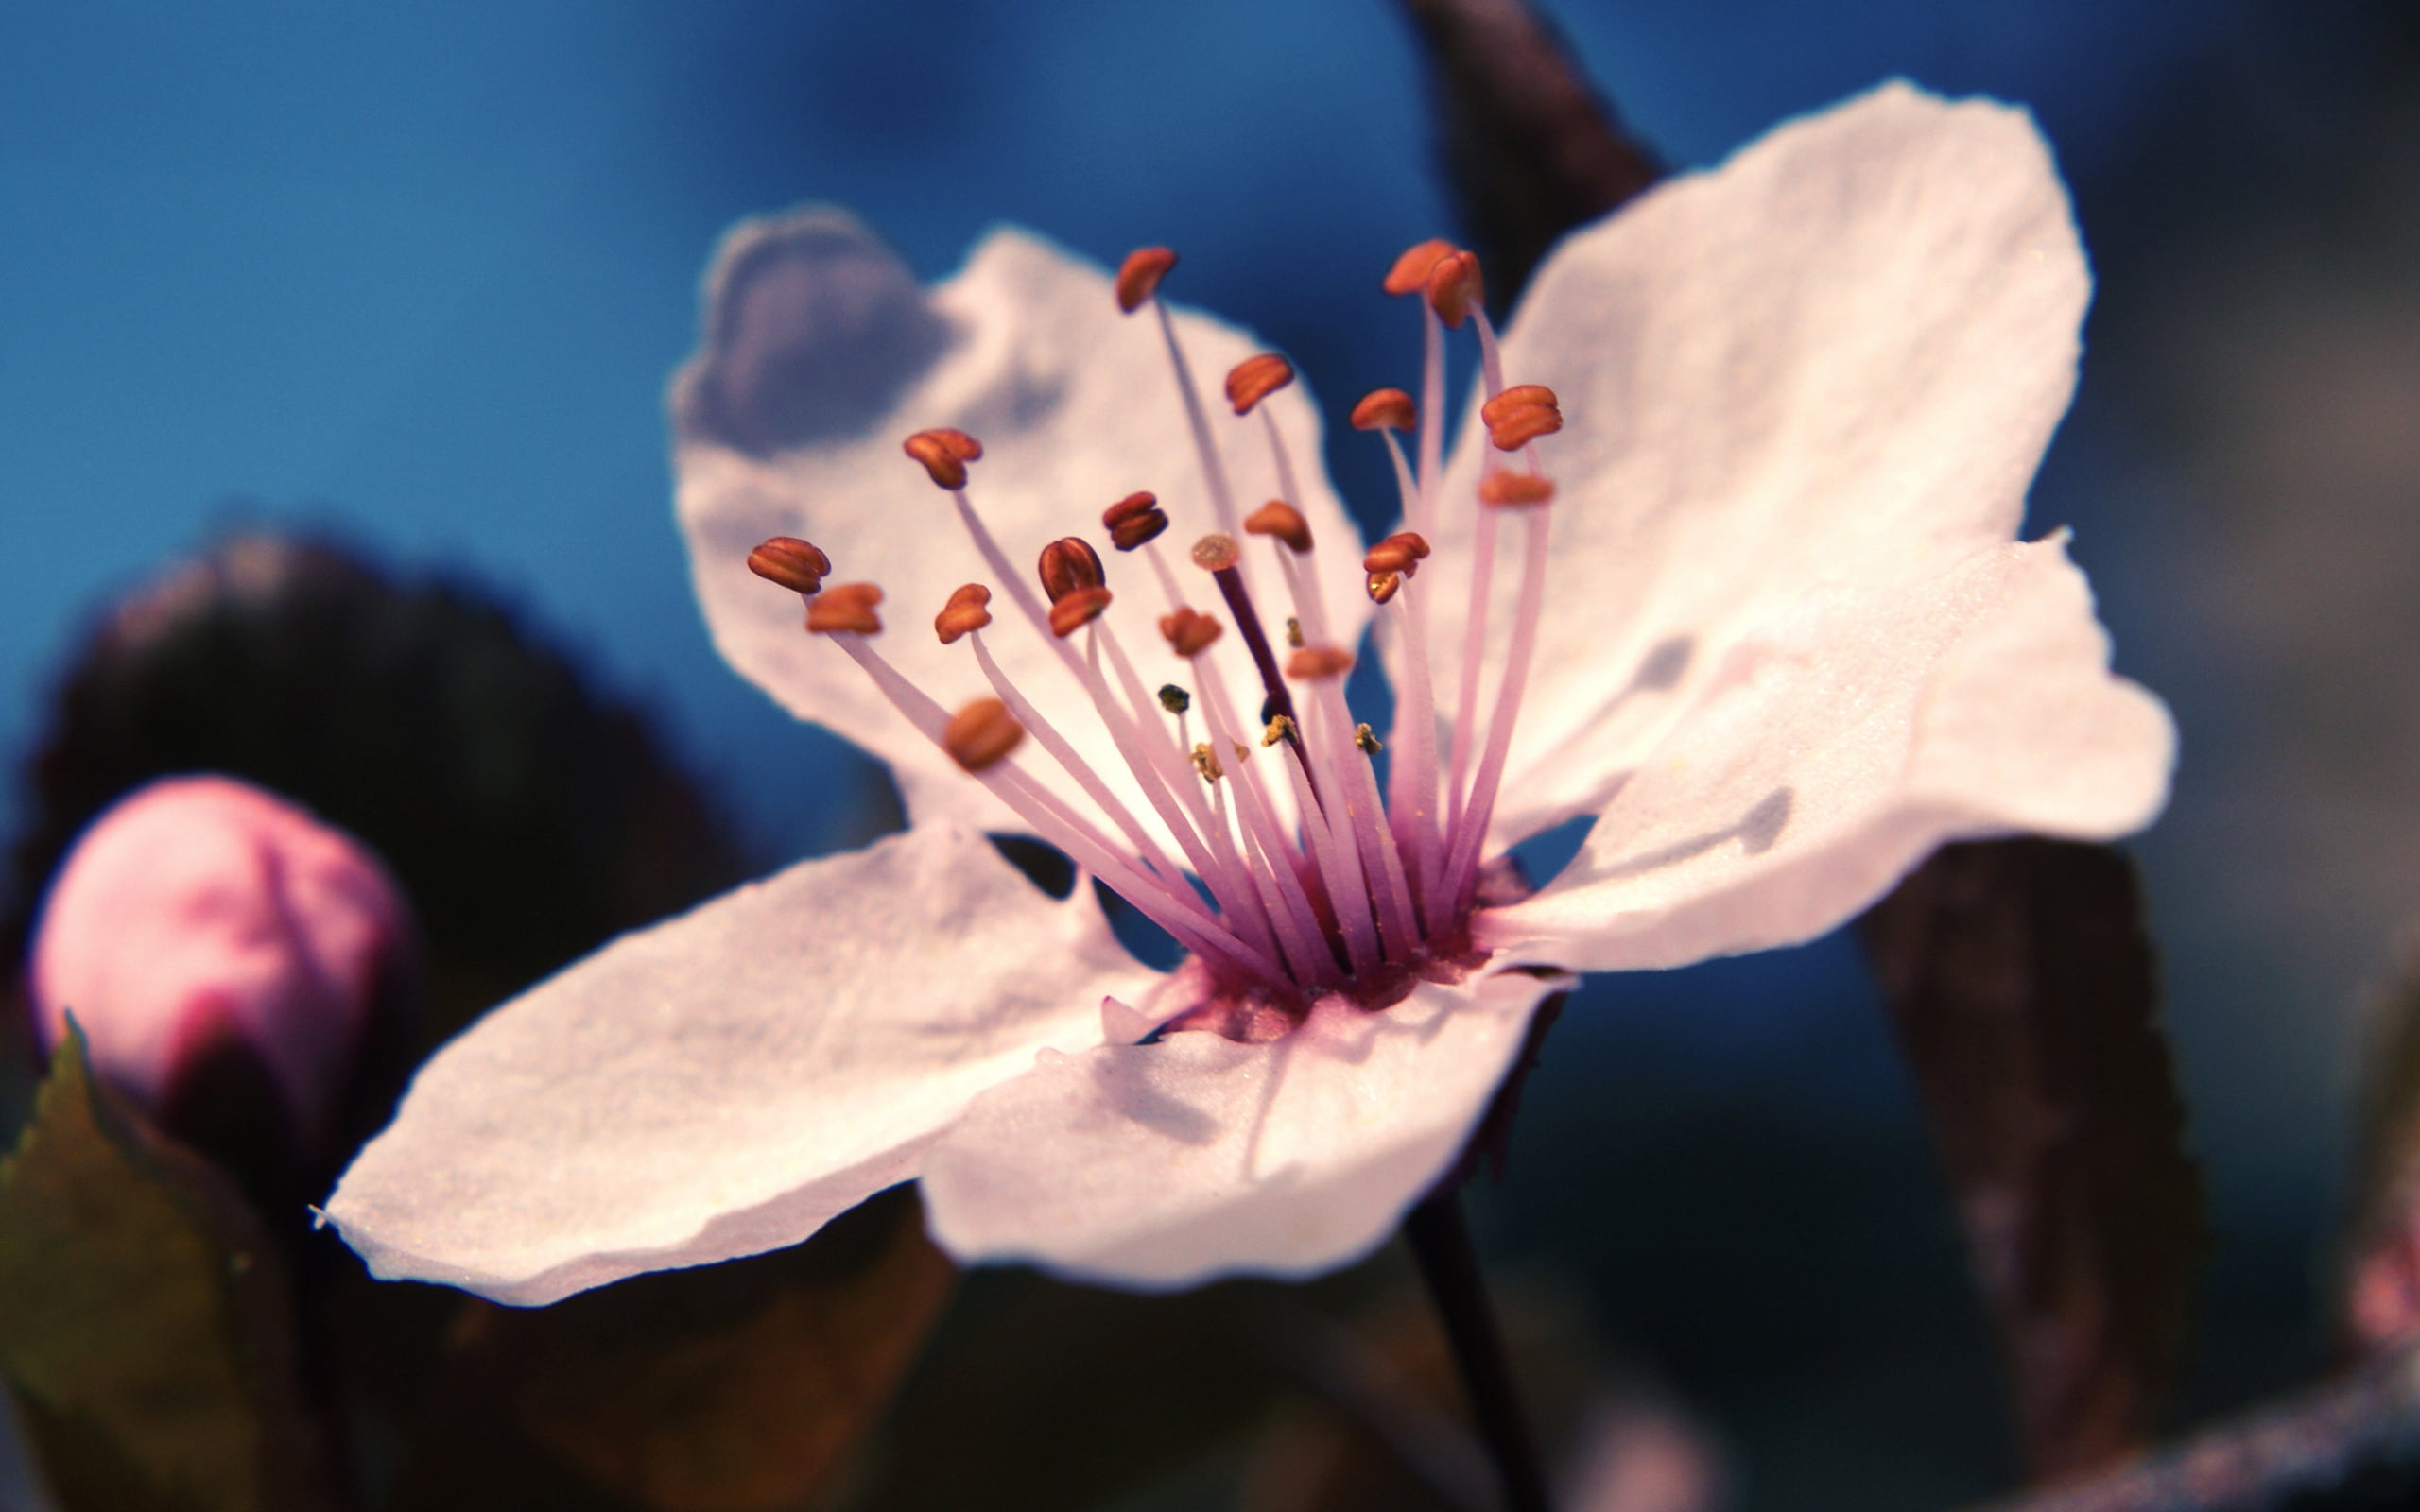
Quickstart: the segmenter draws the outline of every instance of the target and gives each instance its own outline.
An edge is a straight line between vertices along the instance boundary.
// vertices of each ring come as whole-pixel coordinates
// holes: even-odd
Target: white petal
[[[709,280],[704,339],[673,390],[680,510],[700,597],[724,657],[794,713],[832,728],[891,762],[913,818],[945,816],[990,828],[1017,828],[990,796],[907,726],[844,655],[803,634],[797,599],[746,571],[747,551],[771,534],[803,536],[830,555],[837,581],[873,580],[886,590],[880,652],[947,708],[989,692],[967,644],[939,645],[929,625],[955,587],[975,580],[994,589],[988,643],[1010,676],[1123,796],[1133,794],[1124,765],[1069,675],[1017,610],[959,527],[951,502],[899,448],[915,430],[955,426],[983,442],[967,491],[1027,582],[1042,546],[1060,536],[1083,536],[1101,551],[1116,598],[1108,617],[1148,687],[1193,680],[1154,630],[1169,604],[1142,557],[1109,550],[1100,511],[1138,489],[1157,493],[1172,523],[1159,541],[1193,606],[1229,619],[1210,579],[1186,560],[1188,544],[1216,525],[1155,318],[1118,312],[1107,273],[1019,230],[994,231],[929,299],[873,234],[838,211],[809,210],[739,226],[725,239]],[[1300,383],[1268,400],[1288,441],[1340,641],[1352,645],[1369,609],[1358,584],[1361,543],[1323,478],[1318,412]],[[1278,493],[1261,417],[1235,418],[1219,387],[1229,367],[1261,348],[1247,332],[1184,311],[1177,320],[1243,514]],[[1257,727],[1258,685],[1233,624],[1215,653],[1248,724]],[[1263,541],[1247,551],[1266,615],[1286,614]],[[1027,768],[1081,804],[1077,787],[1036,753]],[[1157,830],[1137,794],[1131,804]]]
[[[1179,1288],[1229,1273],[1304,1277],[1353,1261],[1379,1245],[1456,1159],[1520,1049],[1534,1006],[1571,979],[1498,971],[1454,987],[1425,985],[1397,1006],[1374,1014],[1329,999],[1298,1032],[1273,1043],[1247,1046],[1201,1032],[1176,1033],[1152,1045],[1106,1045],[1079,1057],[1047,1057],[1032,1074],[990,1092],[926,1155],[923,1189],[934,1237],[960,1260],[1030,1260],[1066,1275],[1148,1288]]]
[[[392,1125],[359,1156],[326,1210],[375,1275],[452,1283],[512,1304],[535,1305],[638,1272],[702,1263],[792,1244],[874,1191],[914,1176],[919,1151],[979,1092],[1028,1071],[1038,1051],[1098,1045],[1101,995],[1148,991],[1152,979],[1115,945],[1085,885],[1063,904],[1045,897],[977,835],[944,824],[890,837],[861,852],[804,864],[614,944],[483,1019],[421,1070]]]
[[[1703,683],[1735,640],[1824,581],[1889,581],[1939,570],[2016,532],[2030,478],[2070,396],[2090,281],[2064,191],[2044,144],[2025,112],[1979,100],[1951,104],[1895,84],[1772,131],[1716,171],[1675,180],[1563,244],[1541,269],[1504,341],[1507,382],[1547,384],[1559,394],[1568,428],[1536,444],[1542,467],[1560,483],[1542,639],[1494,827],[1501,843],[1598,809],[1612,784]],[[1436,616],[1432,645],[1460,645],[1478,457],[1486,441],[1473,424],[1459,444],[1437,552],[1422,580]],[[1510,568],[1500,568],[1494,623],[1500,643],[1512,601]]]
[[[1944,840],[2014,832],[2107,839],[2144,826],[2164,803],[2175,740],[2165,708],[2139,687],[2107,673],[2107,649],[2082,574],[2066,559],[2064,537],[1993,548],[1924,588],[1831,591],[1731,651],[1668,736],[1626,781],[1568,868],[1532,899],[1479,917],[1478,937],[1502,953],[1583,970],[1655,968],[1808,939],[1853,917]]]

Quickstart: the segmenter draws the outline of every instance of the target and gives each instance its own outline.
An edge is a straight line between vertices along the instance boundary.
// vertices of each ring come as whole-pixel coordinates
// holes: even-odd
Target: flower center
[[[1531,443],[1562,427],[1554,394],[1538,385],[1507,387],[1474,256],[1441,241],[1408,250],[1383,281],[1389,294],[1422,296],[1425,402],[1384,388],[1356,404],[1353,425],[1382,436],[1393,463],[1406,526],[1363,556],[1365,589],[1401,649],[1395,721],[1385,743],[1352,715],[1343,690],[1356,655],[1335,636],[1292,456],[1265,400],[1293,382],[1291,364],[1272,352],[1247,358],[1226,375],[1225,395],[1238,421],[1258,413],[1281,495],[1241,517],[1174,321],[1157,292],[1176,255],[1149,248],[1128,258],[1115,282],[1121,309],[1157,318],[1218,530],[1189,544],[1190,575],[1172,565],[1158,542],[1169,521],[1150,492],[1111,504],[1100,522],[1115,553],[1141,556],[1167,606],[1157,628],[1192,680],[1150,691],[1102,612],[1114,599],[1101,556],[1078,536],[1041,548],[1034,585],[1012,566],[969,495],[969,465],[983,455],[979,441],[954,429],[919,431],[903,447],[953,499],[960,524],[997,582],[960,586],[933,621],[942,644],[965,644],[994,693],[950,713],[876,651],[881,590],[866,581],[822,586],[833,567],[821,550],[789,537],[765,541],[749,558],[755,573],[806,599],[808,626],[858,662],[900,713],[1014,813],[1189,949],[1195,958],[1151,1015],[1131,1014],[1137,1036],[1177,1022],[1254,1040],[1285,1032],[1321,997],[1340,996],[1373,1009],[1399,1000],[1419,979],[1459,977],[1473,962],[1469,919],[1486,902],[1481,853],[1536,642],[1553,486],[1539,471]],[[1160,829],[1154,831],[1004,672],[986,642],[994,586],[1074,677]],[[1422,570],[1443,510],[1474,510],[1470,589],[1449,744],[1441,748]],[[1442,423],[1445,333],[1469,322],[1478,334],[1490,442],[1474,498],[1443,498]],[[1492,670],[1486,655],[1499,531],[1508,515],[1525,527],[1508,647]],[[1258,690],[1231,689],[1210,651],[1232,621],[1250,654]],[[1085,797],[1078,805],[1012,759],[1028,734]],[[1481,717],[1481,680],[1493,670],[1495,695]],[[1416,461],[1396,437],[1416,430]],[[1374,759],[1390,752],[1383,795]]]

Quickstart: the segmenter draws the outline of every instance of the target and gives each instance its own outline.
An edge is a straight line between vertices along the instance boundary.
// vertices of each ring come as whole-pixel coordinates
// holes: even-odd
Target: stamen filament
[[[1285,764],[1287,772],[1295,786],[1301,828],[1310,844],[1340,932],[1345,942],[1353,974],[1358,975],[1373,971],[1379,958],[1375,928],[1367,909],[1367,892],[1359,884],[1356,866],[1339,850],[1323,813],[1312,795],[1306,760]]]
[[[1152,300],[1186,413],[1205,487],[1210,495],[1219,529],[1233,536],[1238,529],[1236,510],[1200,396],[1166,302],[1154,295]]]
[[[1474,742],[1478,696],[1478,679],[1484,655],[1488,610],[1496,548],[1496,511],[1475,504],[1479,512],[1475,532],[1469,597],[1451,747],[1451,770],[1446,795],[1448,833],[1458,833],[1466,806],[1466,782]],[[1432,900],[1432,927],[1439,922],[1433,911],[1441,900]]]
[[[1212,575],[1249,648],[1265,688],[1264,717],[1281,714],[1292,719],[1295,712],[1291,695],[1282,676],[1264,627],[1254,609],[1238,566],[1219,567]]]
[[[1247,844],[1283,901],[1283,910],[1272,904],[1270,910],[1288,944],[1288,953],[1314,981],[1335,977],[1335,960],[1294,867],[1297,853],[1288,840],[1261,782],[1260,765],[1239,757],[1228,770],[1237,785],[1239,814],[1243,817]],[[1218,666],[1205,655],[1193,659],[1202,707],[1215,747],[1230,753],[1242,742],[1231,722],[1232,703]]]
[[[1424,900],[1433,902],[1440,889],[1443,857],[1437,805],[1438,750],[1434,701],[1423,618],[1409,603],[1416,585],[1408,581],[1398,590],[1394,606],[1405,652],[1406,685],[1398,701],[1392,740],[1395,754],[1391,768],[1390,812],[1400,835],[1408,832]],[[1428,915],[1432,931],[1438,926],[1433,907]]]
[[[1354,738],[1355,726],[1336,679],[1326,679],[1315,691],[1326,740],[1332,781],[1356,843],[1364,875],[1370,880],[1389,960],[1407,960],[1422,937],[1410,912],[1408,887],[1393,838],[1383,822],[1384,811],[1369,762]]]
[[[1424,317],[1424,363],[1420,418],[1418,488],[1419,507],[1407,527],[1425,535],[1433,535],[1442,475],[1443,436],[1444,424],[1444,330],[1442,320],[1426,299],[1417,301]]]
[[[1011,563],[962,489],[951,490],[960,520],[993,575],[1007,591],[1036,631],[1077,677],[1081,678],[1080,661],[1072,648],[1051,631],[1047,612],[1028,580],[1028,573]]]
[[[1540,505],[1525,509],[1527,537],[1519,598],[1516,604],[1512,639],[1489,730],[1488,744],[1461,832],[1457,833],[1448,869],[1457,912],[1469,908],[1475,892],[1478,854],[1490,821],[1526,679],[1534,652],[1541,615],[1547,561],[1548,507]]]

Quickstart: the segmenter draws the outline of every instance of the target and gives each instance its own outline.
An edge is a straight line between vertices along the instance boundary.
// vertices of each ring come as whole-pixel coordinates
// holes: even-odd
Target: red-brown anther
[[[1131,314],[1155,296],[1158,285],[1178,261],[1176,251],[1164,247],[1146,247],[1130,253],[1121,266],[1115,281],[1117,301],[1122,312]]]
[[[1458,251],[1452,243],[1440,239],[1430,239],[1418,244],[1400,254],[1382,283],[1383,291],[1392,296],[1400,296],[1423,292],[1427,286],[1429,276],[1438,262]]]
[[[1494,507],[1514,507],[1545,504],[1553,498],[1556,487],[1550,480],[1534,474],[1510,472],[1495,472],[1483,478],[1478,487],[1478,497],[1483,504]]]
[[[803,594],[813,595],[820,591],[822,580],[832,570],[828,556],[806,541],[789,537],[773,537],[752,549],[747,559],[748,568],[758,576]]]
[[[1175,653],[1186,659],[1196,656],[1217,642],[1223,632],[1223,624],[1214,617],[1182,606],[1172,613],[1161,617],[1158,623],[1160,632]]]
[[[1439,260],[1430,272],[1426,287],[1427,301],[1447,327],[1458,329],[1474,310],[1483,306],[1484,288],[1479,265],[1475,253],[1458,250]]]
[[[1372,548],[1363,558],[1364,571],[1373,574],[1395,572],[1409,576],[1416,572],[1416,563],[1429,556],[1430,549],[1425,539],[1416,532],[1403,531],[1390,536]]]
[[[1481,418],[1496,449],[1514,452],[1537,438],[1557,432],[1564,426],[1556,394],[1547,387],[1533,384],[1511,387],[1481,406]]]
[[[1366,591],[1373,603],[1382,605],[1389,603],[1400,590],[1406,575],[1401,570],[1371,573],[1366,579]]]
[[[988,626],[993,621],[987,607],[992,593],[986,585],[969,582],[954,591],[942,610],[935,617],[934,627],[942,644],[951,644],[969,632]]]
[[[937,486],[951,490],[963,488],[967,479],[966,463],[982,457],[981,443],[963,432],[946,427],[916,432],[902,444],[907,455],[923,464]]]
[[[1112,601],[1111,590],[1098,586],[1076,588],[1054,600],[1047,614],[1053,635],[1063,639],[1098,617]]]
[[[1231,369],[1225,381],[1225,390],[1235,413],[1239,416],[1248,415],[1262,399],[1291,383],[1295,375],[1290,363],[1283,356],[1273,353],[1260,353],[1246,359]]]
[[[1047,596],[1054,604],[1070,593],[1102,586],[1105,580],[1102,563],[1094,548],[1080,538],[1069,537],[1052,541],[1042,550],[1038,564],[1039,577]]]
[[[1312,549],[1313,541],[1307,523],[1300,511],[1283,500],[1270,500],[1245,519],[1244,527],[1248,534],[1276,538],[1296,555],[1305,555]]]
[[[1357,403],[1351,414],[1351,425],[1357,430],[1411,430],[1417,426],[1417,409],[1408,392],[1395,388],[1380,388],[1368,394]]]
[[[988,769],[1011,754],[1027,733],[1001,700],[992,697],[979,697],[963,706],[947,722],[941,741],[944,749],[961,768],[973,774]]]
[[[1221,532],[1214,532],[1199,539],[1190,549],[1191,559],[1199,568],[1215,573],[1234,566],[1238,558],[1238,547],[1233,537]]]
[[[1146,491],[1137,491],[1107,508],[1101,516],[1103,525],[1110,533],[1114,546],[1119,551],[1132,551],[1163,533],[1168,525],[1167,516],[1158,507],[1155,495]]]
[[[1293,651],[1288,658],[1286,668],[1287,677],[1297,679],[1315,679],[1340,676],[1349,671],[1355,662],[1351,652],[1338,646],[1323,645],[1305,647]]]
[[[883,627],[874,610],[884,596],[878,585],[863,582],[837,584],[821,592],[808,605],[805,628],[814,633],[852,632],[861,634],[878,634]]]

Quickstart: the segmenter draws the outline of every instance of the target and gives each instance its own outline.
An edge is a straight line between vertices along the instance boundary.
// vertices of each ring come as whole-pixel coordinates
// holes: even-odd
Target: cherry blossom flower
[[[2163,804],[2174,737],[2157,700],[2108,672],[2108,645],[2062,536],[2017,541],[2029,481],[2072,391],[2090,277],[2048,150],[2022,112],[1892,86],[1777,129],[1716,171],[1671,180],[1554,251],[1499,344],[1480,308],[1477,263],[1442,243],[1412,249],[1387,277],[1426,330],[1419,393],[1380,391],[1355,411],[1394,452],[1407,530],[1365,550],[1320,472],[1318,412],[1286,363],[1234,328],[1161,301],[1174,255],[1146,249],[1113,275],[1020,231],[998,230],[929,292],[853,218],[812,209],[735,228],[709,274],[701,346],[673,386],[679,506],[700,600],[723,655],[776,698],[890,763],[913,827],[862,851],[802,865],[612,946],[490,1016],[423,1070],[395,1124],[349,1172],[327,1210],[373,1269],[536,1304],[637,1271],[710,1262],[794,1242],[881,1187],[918,1178],[935,1238],[961,1260],[1021,1260],[1118,1284],[1171,1288],[1231,1273],[1305,1276],[1366,1254],[1457,1163],[1543,1003],[1583,971],[1655,968],[1805,940],[1853,916],[1945,839],[2017,832],[2111,838],[2145,825]],[[1115,944],[1087,885],[1055,902],[998,858],[982,831],[1040,833],[1192,951],[1173,973],[1144,968]],[[1532,893],[1501,862],[1510,844],[1593,814],[1577,858]],[[1342,692],[1368,627],[1397,695],[1392,730],[1357,726]],[[1445,460],[1442,344],[1477,335],[1484,382]]]

